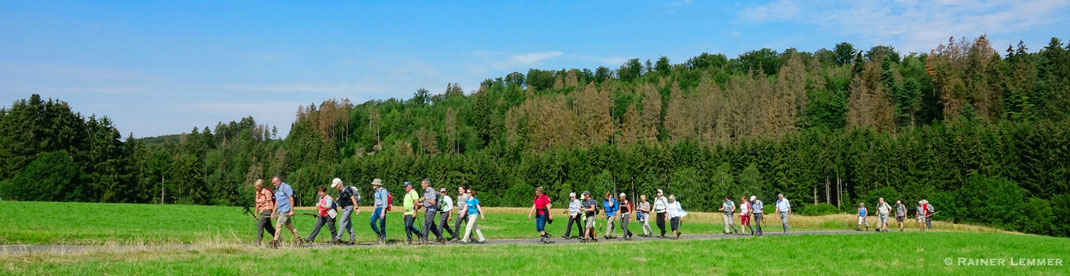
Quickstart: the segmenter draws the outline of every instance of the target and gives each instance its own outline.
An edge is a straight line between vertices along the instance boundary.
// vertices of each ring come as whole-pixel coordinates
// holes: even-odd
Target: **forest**
[[[121,133],[107,116],[83,116],[65,101],[32,95],[0,110],[0,200],[250,205],[254,180],[280,175],[295,188],[300,205],[312,205],[316,188],[337,177],[358,187],[367,199],[372,178],[384,179],[386,188],[398,194],[402,182],[430,178],[434,187],[472,186],[486,206],[530,206],[534,187],[543,186],[558,206],[564,206],[569,192],[652,194],[656,188],[676,195],[686,210],[716,211],[722,198],[755,195],[769,203],[782,192],[803,215],[853,211],[860,201],[874,205],[878,197],[903,201],[911,210],[918,200],[928,199],[940,212],[935,219],[982,224],[1029,233],[1070,237],[1070,47],[1057,38],[1032,51],[1022,42],[1000,51],[984,36],[971,39],[950,38],[927,53],[899,53],[892,45],[860,49],[846,42],[812,52],[765,49],[746,52],[736,57],[704,53],[677,64],[664,57],[654,60],[631,59],[617,68],[532,70],[484,80],[478,88],[467,92],[457,84],[447,84],[442,94],[419,88],[409,99],[380,99],[355,104],[346,99],[329,99],[298,108],[288,134],[248,117],[167,136],[139,138]]]

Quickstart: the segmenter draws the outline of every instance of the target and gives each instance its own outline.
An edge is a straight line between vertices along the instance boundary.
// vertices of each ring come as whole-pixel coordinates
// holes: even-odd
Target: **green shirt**
[[[404,215],[414,215],[414,201],[418,201],[419,197],[418,193],[414,190],[410,190],[406,195],[403,200],[404,211]]]

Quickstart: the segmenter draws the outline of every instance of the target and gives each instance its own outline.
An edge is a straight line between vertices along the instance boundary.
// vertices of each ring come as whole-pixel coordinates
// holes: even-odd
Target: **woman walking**
[[[637,210],[637,219],[641,224],[643,233],[640,237],[650,237],[653,232],[649,223],[650,204],[646,199],[645,195],[640,195],[640,201],[639,206]]]
[[[479,201],[475,196],[475,193],[473,189],[469,188],[466,193],[468,197],[466,201],[465,210],[468,220],[465,232],[461,242],[465,244],[469,242],[473,228],[479,239],[476,243],[481,244],[485,243],[485,239],[477,224],[477,220],[485,219]]]
[[[327,193],[327,188],[322,186],[318,188],[317,193],[320,199],[316,206],[318,210],[318,218],[313,230],[305,241],[307,243],[313,243],[321,228],[326,224],[330,230],[331,244],[337,244],[335,221],[336,212],[333,205],[335,204],[332,198]]]
[[[750,203],[745,196],[741,197],[740,212],[740,216],[741,226],[740,228],[741,232],[744,227],[749,231],[752,236],[754,232],[750,225],[751,207]]]
[[[660,237],[665,238],[666,231],[665,229],[665,225],[667,201],[663,194],[662,190],[659,189],[654,200],[654,211],[656,214],[656,223],[660,230]]]
[[[529,213],[529,220],[534,213],[535,217],[536,229],[540,234],[540,243],[549,243],[550,237],[545,230],[545,225],[547,221],[552,219],[549,210],[550,202],[550,198],[543,193],[543,188],[540,186],[535,189],[535,197],[533,200],[533,204]]]
[[[686,216],[687,213],[681,208],[680,202],[676,201],[674,195],[669,195],[666,208],[670,221],[671,229],[674,234],[673,239],[678,239],[681,234],[679,230],[680,221],[682,217]]]

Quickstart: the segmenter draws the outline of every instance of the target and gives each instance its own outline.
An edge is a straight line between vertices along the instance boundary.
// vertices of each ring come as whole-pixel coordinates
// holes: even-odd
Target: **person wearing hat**
[[[438,209],[439,215],[439,224],[441,225],[442,231],[445,231],[451,235],[450,241],[451,240],[455,239],[457,236],[455,231],[449,226],[449,221],[452,217],[452,212],[454,208],[454,204],[453,200],[447,193],[445,188],[439,188],[439,199],[441,203],[441,208]]]
[[[372,230],[376,233],[377,237],[376,244],[383,244],[387,241],[385,225],[387,209],[390,203],[389,200],[389,194],[388,190],[382,187],[382,180],[377,178],[372,181],[371,185],[373,188],[374,209],[373,213],[370,217],[370,223]]]
[[[550,215],[549,209],[551,205],[551,201],[549,197],[545,195],[542,186],[535,188],[535,196],[533,200],[533,204],[529,212],[529,219],[535,214],[535,228],[540,234],[540,243],[550,243],[550,235],[546,233],[545,226],[546,222],[552,219]]]
[[[666,207],[668,215],[670,219],[671,229],[674,234],[673,239],[678,239],[681,234],[682,234],[679,230],[680,222],[683,217],[687,215],[686,211],[683,210],[681,205],[679,201],[676,201],[675,195],[669,195],[668,200],[667,207]]]
[[[654,211],[656,215],[656,223],[660,230],[661,235],[660,236],[661,238],[665,238],[666,231],[665,226],[666,210],[667,204],[667,200],[664,196],[662,190],[658,189],[656,196],[654,200]]]
[[[454,209],[457,209],[457,218],[454,227],[458,233],[460,233],[462,224],[467,225],[468,216],[466,210],[467,201],[469,198],[466,187],[462,185],[463,186],[458,187],[458,197],[456,201],[457,207]],[[454,241],[459,241],[460,237],[456,236],[450,240]]]
[[[789,226],[789,218],[791,214],[791,206],[789,200],[785,198],[783,194],[778,194],[778,199],[775,206],[777,214],[778,214],[782,223],[783,231],[784,235],[788,232]]]
[[[419,194],[415,190],[411,182],[406,181],[403,185],[406,194],[403,198],[404,217],[404,223],[407,239],[407,244],[412,244],[412,235],[415,234],[418,241],[423,239],[421,236],[421,230],[415,226],[415,221],[418,211],[416,208],[419,204],[420,199]]]
[[[349,232],[349,244],[355,243],[355,235],[352,224],[352,217],[355,211],[357,216],[360,214],[358,202],[359,200],[359,191],[356,187],[344,185],[341,179],[335,177],[332,181],[331,187],[335,189],[339,192],[338,200],[338,206],[343,210],[339,216],[339,229],[335,240],[341,240],[344,233]]]
[[[751,210],[754,220],[756,233],[752,233],[752,235],[762,236],[764,233],[762,229],[761,222],[763,217],[764,209],[764,205],[762,201],[756,198],[753,194],[750,198],[751,204]]]
[[[924,212],[925,210],[924,215],[925,213],[924,219],[926,226],[930,231],[933,230],[932,223],[932,216],[935,212],[933,205],[926,200],[923,200]]]
[[[281,241],[281,233],[284,227],[288,229],[294,237],[296,247],[301,247],[303,242],[292,222],[294,199],[294,195],[292,187],[282,181],[280,176],[274,176],[271,183],[276,187],[275,194],[276,211],[272,215],[272,219],[277,218],[275,228],[276,232],[270,246],[276,249]]]
[[[619,194],[620,216],[620,225],[622,229],[622,234],[625,240],[631,240],[632,235],[628,227],[630,219],[630,214],[632,213],[633,207],[631,203],[627,199],[625,193]]]
[[[582,235],[584,231],[581,220],[581,214],[580,210],[582,202],[578,198],[577,200],[576,194],[573,192],[569,194],[569,204],[568,209],[563,212],[569,217],[568,221],[566,231],[562,237],[564,239],[572,239],[571,233],[572,225],[575,224],[578,230]]]
[[[445,240],[442,236],[440,231],[436,225],[435,217],[438,212],[438,194],[430,185],[430,180],[426,178],[421,181],[421,186],[424,190],[423,196],[419,198],[419,202],[421,202],[425,212],[425,219],[423,224],[422,241],[423,244],[428,244],[429,232],[434,234],[437,238],[435,242],[444,244]]]
[[[639,199],[640,199],[639,207],[637,209],[636,215],[637,219],[641,224],[643,233],[640,237],[650,237],[653,232],[649,223],[649,215],[651,212],[651,206],[647,199],[645,195],[640,195]]]
[[[605,239],[615,239],[615,226],[617,218],[617,213],[619,209],[618,203],[610,192],[605,192],[604,194],[603,209],[607,220],[606,224]]]
[[[337,214],[334,207],[335,202],[334,201],[327,192],[327,187],[320,186],[317,190],[317,195],[319,196],[319,200],[316,206],[318,211],[316,224],[308,237],[305,241],[307,243],[313,243],[318,234],[323,226],[327,225],[330,231],[331,244],[337,244],[335,220]]]
[[[582,238],[581,236],[581,242],[593,241],[597,243],[597,239],[595,237],[595,223],[597,211],[597,203],[591,196],[589,191],[585,191],[582,193],[584,200],[581,205],[585,215],[585,225],[584,223],[585,231]]]
[[[730,230],[738,234],[739,230],[734,226],[733,218],[733,214],[736,208],[734,202],[729,198],[731,197],[726,196],[722,204],[722,207],[717,210],[724,212],[723,213],[723,217],[725,232],[726,235],[731,234]]]

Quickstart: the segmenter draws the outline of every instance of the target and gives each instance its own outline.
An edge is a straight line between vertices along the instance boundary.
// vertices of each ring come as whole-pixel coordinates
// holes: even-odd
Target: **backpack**
[[[386,208],[386,211],[391,211],[392,209],[393,200],[393,196],[392,193],[388,193],[387,202],[388,204]]]
[[[346,189],[348,189],[350,193],[350,197],[354,198],[357,203],[359,204],[361,200],[361,196],[359,192],[359,189],[353,186],[347,186]]]

